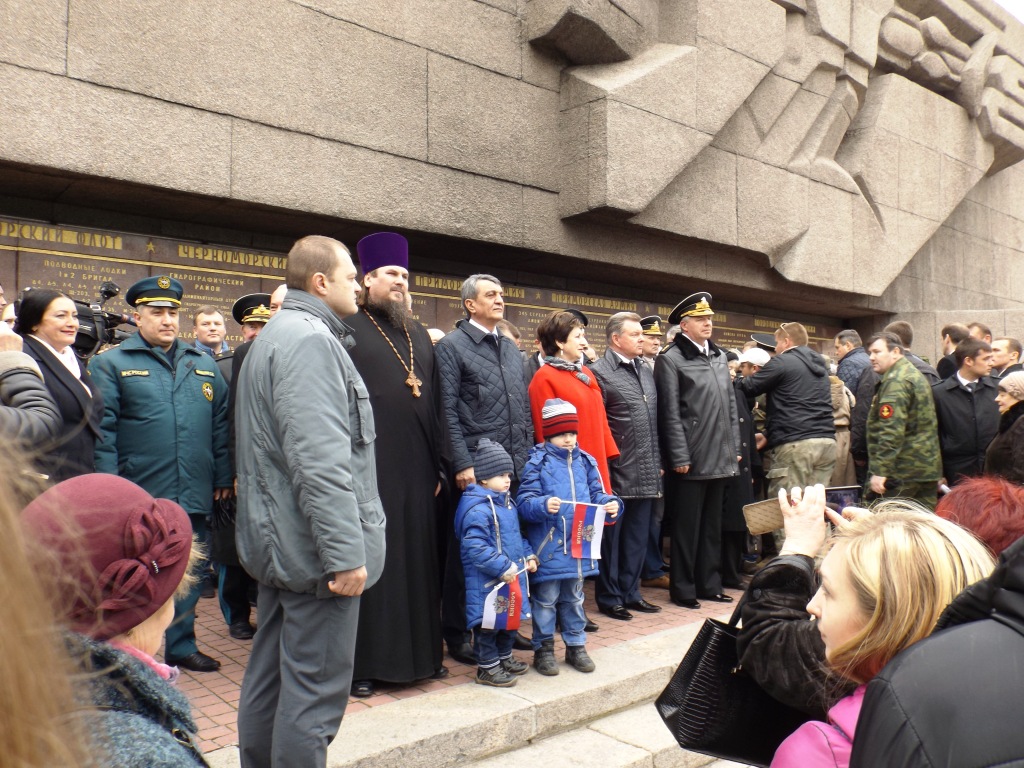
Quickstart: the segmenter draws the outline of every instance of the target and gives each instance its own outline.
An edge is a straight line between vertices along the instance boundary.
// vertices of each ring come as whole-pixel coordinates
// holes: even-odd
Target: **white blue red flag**
[[[603,505],[584,503],[575,503],[571,533],[571,553],[574,558],[587,559],[600,559],[601,543],[604,527],[605,511]]]
[[[522,614],[523,596],[518,576],[510,583],[501,582],[490,591],[484,602],[482,624],[482,629],[505,630],[515,630],[519,628]]]

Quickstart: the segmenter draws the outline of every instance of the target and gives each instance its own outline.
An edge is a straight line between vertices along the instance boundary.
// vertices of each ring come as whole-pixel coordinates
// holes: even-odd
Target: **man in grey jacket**
[[[62,424],[60,413],[57,406],[45,385],[38,364],[22,350],[22,337],[16,334],[5,324],[0,324],[0,440],[8,449],[18,440],[26,450],[48,444],[59,436]],[[4,294],[0,286],[0,300]]]
[[[238,510],[236,539],[241,563],[259,583],[259,627],[242,687],[238,718],[242,768],[277,765],[326,766],[327,748],[341,724],[351,683],[360,594],[378,579],[384,563],[384,516],[377,489],[374,447],[375,429],[368,393],[346,350],[354,341],[342,319],[357,312],[356,297],[360,289],[349,252],[340,242],[319,235],[299,239],[288,255],[286,277],[289,292],[280,309],[250,348],[238,384]]]
[[[590,367],[601,385],[609,426],[621,454],[609,462],[612,490],[624,501],[625,507],[620,523],[606,528],[602,542],[602,562],[595,590],[596,599],[601,612],[619,621],[632,619],[630,609],[644,613],[657,613],[662,608],[645,600],[639,591],[641,572],[646,553],[656,500],[661,497],[662,476],[657,427],[657,394],[651,367],[642,360],[644,341],[640,315],[622,311],[612,316],[606,324],[607,352]]]

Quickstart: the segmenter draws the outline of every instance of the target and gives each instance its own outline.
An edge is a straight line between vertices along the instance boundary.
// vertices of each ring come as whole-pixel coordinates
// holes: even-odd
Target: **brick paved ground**
[[[222,661],[222,669],[215,673],[197,674],[184,671],[178,685],[190,697],[199,730],[199,747],[206,752],[237,743],[236,718],[240,686],[251,642],[230,639],[215,598],[199,600],[196,628],[200,649]],[[683,609],[670,603],[667,591],[659,589],[643,589],[645,600],[664,606],[659,614],[634,614],[634,620],[623,622],[611,619],[599,612],[593,600],[593,583],[589,580],[585,585],[587,614],[600,626],[599,632],[588,635],[588,649],[612,646],[666,629],[720,616],[730,611],[731,606],[704,601],[700,610]],[[444,662],[451,675],[441,681],[425,680],[408,687],[378,686],[376,695],[366,699],[351,698],[345,716],[355,716],[370,708],[452,686],[472,683],[476,669],[459,663],[446,656]],[[528,652],[516,652],[517,657],[529,662],[533,655]],[[738,600],[741,593],[735,589],[726,591]],[[560,658],[562,653],[561,640],[556,640],[556,649]],[[680,648],[680,659],[685,649]]]

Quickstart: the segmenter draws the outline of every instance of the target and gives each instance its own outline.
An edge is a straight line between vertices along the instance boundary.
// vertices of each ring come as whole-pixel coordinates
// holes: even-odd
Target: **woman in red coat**
[[[619,452],[609,428],[601,390],[594,374],[581,364],[584,349],[587,345],[583,323],[575,313],[567,311],[555,311],[536,329],[545,357],[544,363],[531,380],[529,389],[534,435],[542,435],[541,413],[545,400],[558,397],[576,406],[579,421],[578,446],[596,460],[605,490],[612,493],[609,479],[608,460],[618,456]]]

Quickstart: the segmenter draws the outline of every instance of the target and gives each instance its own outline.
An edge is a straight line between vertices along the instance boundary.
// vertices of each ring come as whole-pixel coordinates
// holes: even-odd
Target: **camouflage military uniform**
[[[941,466],[935,408],[929,385],[921,373],[906,358],[900,358],[882,376],[872,402],[867,422],[868,474],[887,478],[886,497],[912,498],[934,509],[936,502],[936,486],[941,474]],[[867,499],[879,498],[867,488]]]

